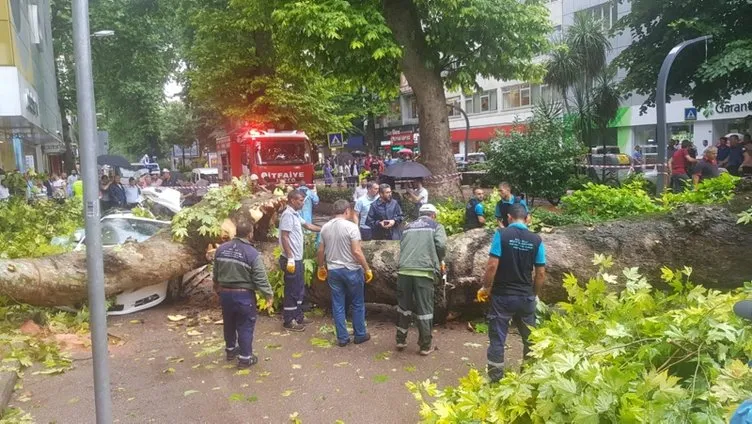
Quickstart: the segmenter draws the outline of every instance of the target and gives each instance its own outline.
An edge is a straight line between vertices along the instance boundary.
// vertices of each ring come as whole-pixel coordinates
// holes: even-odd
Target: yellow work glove
[[[365,272],[365,281],[366,283],[370,283],[373,279],[374,275],[373,276],[373,271],[369,269],[369,270]]]
[[[326,268],[324,267],[319,267],[317,271],[317,277],[321,282],[326,281],[328,273]]]
[[[296,268],[294,260],[288,259],[286,267],[286,271],[291,274],[295,273]]]
[[[476,297],[476,302],[480,303],[484,303],[488,301],[489,299],[489,293],[487,289],[486,288],[482,288],[478,290]]]

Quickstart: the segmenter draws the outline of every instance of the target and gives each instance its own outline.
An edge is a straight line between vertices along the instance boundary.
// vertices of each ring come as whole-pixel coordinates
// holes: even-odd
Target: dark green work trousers
[[[430,349],[432,340],[432,330],[434,306],[434,280],[429,278],[403,275],[398,275],[397,288],[398,309],[399,317],[397,328],[396,339],[397,344],[406,344],[406,340],[411,320],[411,316],[414,315],[419,333],[419,338],[418,343],[421,350]]]

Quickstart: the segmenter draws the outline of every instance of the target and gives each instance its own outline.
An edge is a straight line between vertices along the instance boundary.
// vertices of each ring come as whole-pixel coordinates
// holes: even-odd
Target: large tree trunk
[[[461,198],[460,181],[452,151],[445,94],[438,55],[430,49],[426,42],[418,10],[412,0],[383,0],[383,8],[386,21],[403,50],[402,69],[415,95],[418,107],[420,139],[420,152],[424,163],[434,175],[431,179],[426,180],[426,184],[432,192],[432,196]]]
[[[598,272],[592,264],[595,253],[611,255],[614,261],[612,273],[618,275],[626,267],[636,267],[654,283],[659,283],[662,265],[676,270],[688,266],[693,267],[692,282],[720,289],[728,289],[741,286],[743,282],[752,280],[752,261],[747,260],[748,252],[752,251],[752,226],[737,226],[735,215],[725,208],[689,206],[667,215],[613,221],[590,228],[579,226],[561,228],[552,233],[542,235],[547,253],[547,279],[540,298],[548,303],[567,299],[561,282],[566,274],[571,273],[584,282]],[[472,306],[475,293],[480,287],[487,262],[492,233],[482,228],[449,237],[446,262],[448,267],[448,281],[457,287],[448,291],[449,303],[455,307]],[[375,272],[375,278],[366,288],[366,302],[396,304],[396,276],[399,257],[399,243],[395,241],[364,242],[365,255]],[[314,284],[308,293],[315,303],[330,304],[327,284]]]
[[[596,273],[591,261],[595,253],[611,255],[614,261],[613,273],[619,275],[623,268],[636,267],[654,283],[659,282],[660,268],[665,265],[671,268],[693,267],[692,280],[696,283],[720,289],[739,287],[743,282],[752,280],[752,262],[746,258],[752,249],[752,225],[736,225],[736,215],[727,208],[688,206],[670,214],[617,220],[590,228],[580,226],[566,227],[542,236],[546,245],[548,277],[541,298],[548,302],[563,300],[565,295],[561,282],[565,274],[571,273],[584,282]],[[35,259],[0,260],[0,292],[20,302],[42,305],[74,305],[86,300],[86,278],[85,255],[82,251]],[[139,244],[126,244],[122,248],[105,251],[106,291],[109,295],[179,277],[185,273],[206,263],[201,243],[189,245],[172,242],[166,233]],[[446,262],[448,266],[448,281],[458,287],[448,291],[451,306],[459,308],[473,305],[472,298],[481,284],[492,233],[481,229],[449,237]],[[364,242],[365,254],[375,273],[375,280],[366,287],[366,302],[396,304],[396,275],[399,256],[399,243],[391,241]],[[308,290],[312,302],[327,305],[330,300],[327,284],[317,282]],[[277,243],[259,244],[269,268],[276,266],[272,252]],[[245,203],[243,210],[269,202],[269,196],[259,196],[258,201]],[[749,198],[743,208],[749,207]]]

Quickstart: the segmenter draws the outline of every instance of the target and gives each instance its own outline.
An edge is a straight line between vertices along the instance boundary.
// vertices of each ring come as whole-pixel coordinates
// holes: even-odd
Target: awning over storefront
[[[496,135],[497,132],[509,134],[516,125],[509,125],[478,127],[470,128],[468,140],[471,141],[487,141],[493,139]],[[450,131],[452,142],[464,142],[466,130],[465,128],[457,128]]]

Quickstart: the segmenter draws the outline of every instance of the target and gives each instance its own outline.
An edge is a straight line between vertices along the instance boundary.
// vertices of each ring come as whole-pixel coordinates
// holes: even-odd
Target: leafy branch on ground
[[[752,369],[746,364],[752,357],[752,329],[731,311],[734,303],[752,295],[752,282],[735,292],[725,293],[693,285],[690,281],[692,269],[674,270],[663,268],[662,281],[672,289],[668,292],[656,291],[636,268],[625,269],[619,277],[609,274],[610,257],[602,257],[598,262],[601,268],[598,274],[583,286],[570,274],[563,283],[569,297],[569,302],[558,304],[561,312],[549,314],[531,334],[532,348],[530,359],[519,372],[508,372],[498,385],[489,385],[479,370],[473,369],[457,385],[440,391],[432,381],[406,383],[420,405],[423,423],[479,422],[529,423],[614,422],[685,422],[724,423],[728,412],[744,400],[752,397]],[[619,294],[611,289],[613,283],[624,288]]]

